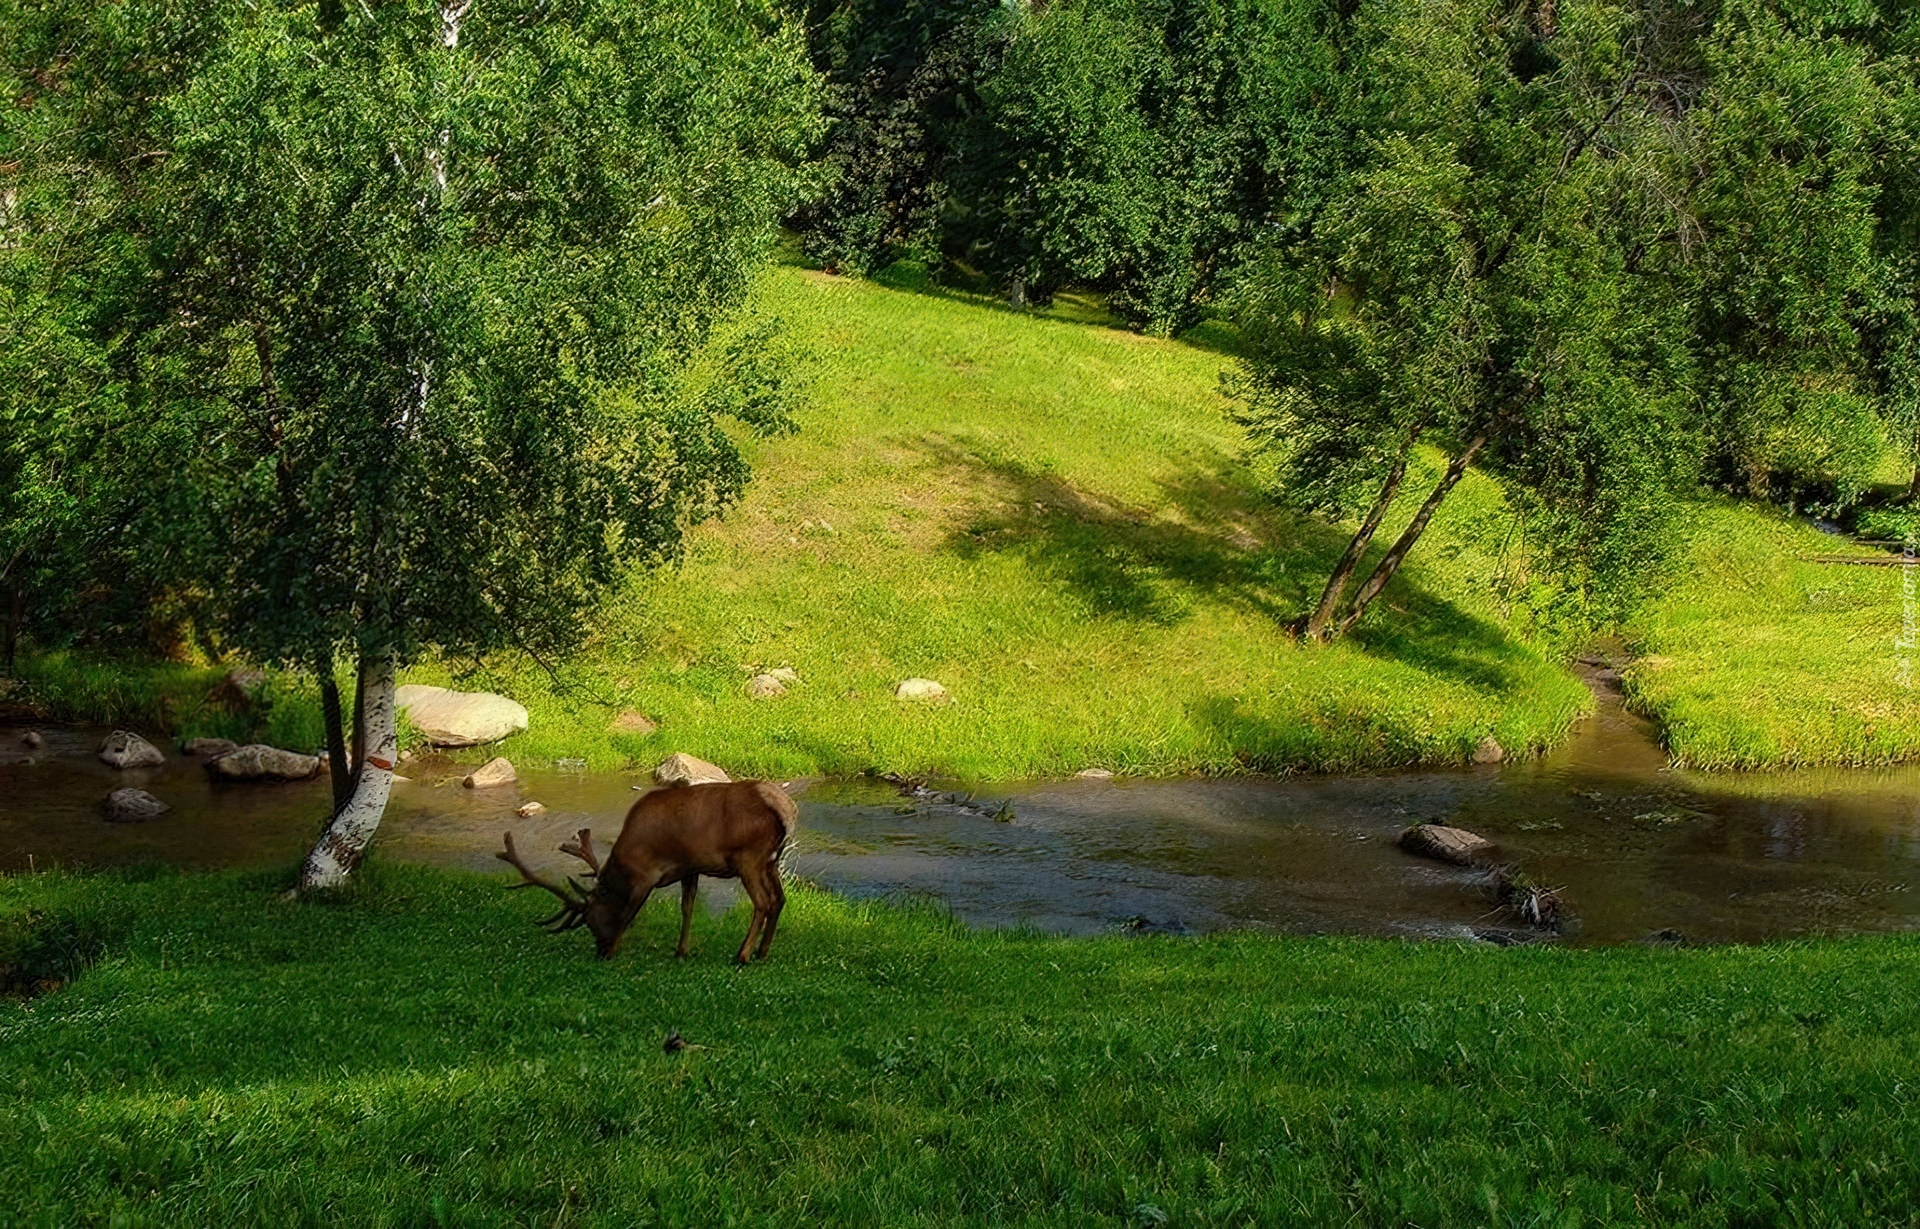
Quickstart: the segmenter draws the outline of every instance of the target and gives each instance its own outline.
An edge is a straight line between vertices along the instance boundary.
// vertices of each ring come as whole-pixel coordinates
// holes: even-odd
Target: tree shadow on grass
[[[1342,528],[1279,511],[1227,477],[1195,470],[1160,484],[1177,517],[1094,495],[1017,459],[984,455],[943,442],[922,443],[945,466],[972,471],[981,486],[1000,497],[949,537],[947,548],[968,561],[996,555],[1020,558],[1033,573],[1064,586],[1097,618],[1172,628],[1188,619],[1196,599],[1228,606],[1284,626],[1318,596],[1327,574],[1348,540]],[[1435,676],[1450,677],[1489,693],[1505,694],[1523,685],[1537,664],[1537,656],[1497,625],[1424,588],[1402,571],[1348,641],[1363,652]]]

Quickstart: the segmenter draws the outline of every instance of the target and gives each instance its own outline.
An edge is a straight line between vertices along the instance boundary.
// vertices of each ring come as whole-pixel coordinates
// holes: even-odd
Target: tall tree
[[[195,556],[233,646],[331,679],[339,658],[355,661],[365,740],[340,806],[300,872],[305,889],[339,883],[361,858],[385,808],[395,756],[394,681],[399,666],[423,654],[561,649],[578,634],[583,616],[637,563],[672,555],[686,526],[735,499],[747,475],[724,418],[768,431],[784,425],[778,380],[686,377],[698,363],[744,369],[764,360],[751,338],[720,338],[795,193],[795,163],[814,134],[815,88],[795,35],[768,6],[638,0],[426,0],[381,5],[154,1],[107,8],[76,1],[43,8],[12,51],[54,82],[74,135],[61,154],[125,184],[116,230],[138,244],[151,273],[124,307],[129,339],[115,355],[138,394],[143,446],[194,499],[177,533],[212,537],[218,548]]]

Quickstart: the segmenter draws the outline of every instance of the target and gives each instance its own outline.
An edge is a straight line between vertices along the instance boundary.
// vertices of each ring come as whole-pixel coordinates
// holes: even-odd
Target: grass
[[[1857,554],[1885,558],[1777,514],[1732,504],[1706,505],[1692,521],[1693,539],[1685,569],[1635,620],[1634,641],[1641,658],[1625,674],[1630,701],[1663,723],[1671,755],[1682,765],[1707,769],[1886,764],[1920,757],[1920,693],[1913,690],[1912,627],[1906,625],[1907,649],[1898,646],[1913,593],[1903,568],[1847,566],[1810,562],[1811,556]]]
[[[615,962],[596,963],[582,934],[550,939],[529,925],[539,904],[474,876],[382,865],[335,900],[283,904],[274,874],[28,875],[0,880],[0,917],[82,939],[95,963],[59,992],[0,1005],[0,1225],[709,1225],[763,1223],[966,1225],[1910,1225],[1920,1204],[1920,1130],[1909,1061],[1920,1039],[1920,945],[1908,937],[1682,950],[1485,949],[1448,944],[1250,936],[1077,940],[966,931],[937,915],[796,891],[770,962],[738,971],[726,962],[744,917],[700,918],[692,960],[669,957],[678,911],[655,902]],[[670,1029],[697,1048],[662,1052]]]
[[[1310,600],[1345,540],[1342,529],[1284,513],[1262,494],[1221,390],[1232,338],[1199,332],[1182,341],[1147,338],[1104,325],[1096,305],[1067,298],[1051,313],[1016,313],[991,300],[780,268],[765,285],[762,308],[789,321],[796,349],[812,355],[813,391],[796,436],[752,445],[755,480],[741,508],[694,533],[680,567],[635,578],[604,612],[582,652],[551,676],[522,658],[422,664],[409,679],[509,693],[531,710],[530,732],[467,758],[502,752],[524,765],[575,757],[604,770],[688,751],[738,772],[780,777],[879,770],[992,780],[1057,775],[1095,766],[1139,775],[1265,773],[1462,762],[1489,733],[1512,752],[1553,745],[1591,701],[1556,658],[1571,645],[1531,621],[1529,562],[1516,518],[1494,480],[1470,474],[1356,636],[1327,650],[1293,644],[1282,626]],[[1920,755],[1920,710],[1897,678],[1898,572],[1799,564],[1795,555],[1836,550],[1835,540],[1748,505],[1701,504],[1691,561],[1624,631],[1647,657],[1629,676],[1634,704],[1665,723],[1677,759],[1699,768],[1875,763]],[[218,672],[94,663],[58,654],[28,663],[29,680],[56,713],[191,733],[246,734],[308,749],[321,742],[312,687],[283,678],[265,715],[227,715],[198,703]],[[945,707],[899,703],[892,688],[913,676],[939,679],[953,696]],[[802,680],[778,700],[747,699],[751,673],[792,666]],[[1380,540],[1386,542],[1430,484],[1437,459],[1426,456]],[[660,724],[651,736],[609,729],[630,708]]]
[[[1477,478],[1457,493],[1377,618],[1349,643],[1325,651],[1294,645],[1282,625],[1316,587],[1345,540],[1337,529],[1284,515],[1257,491],[1219,384],[1231,361],[1218,346],[1154,339],[1089,322],[1088,305],[1069,301],[1058,316],[1021,314],[952,292],[919,293],[787,268],[770,279],[764,305],[792,323],[796,344],[816,357],[812,395],[797,435],[754,446],[755,480],[744,506],[696,533],[678,569],[639,577],[610,605],[585,650],[553,679],[526,661],[503,657],[473,670],[429,663],[408,678],[501,690],[528,704],[533,728],[500,750],[525,762],[575,756],[603,768],[686,750],[739,771],[775,776],[884,770],[999,779],[1067,773],[1092,766],[1139,774],[1271,772],[1463,761],[1488,733],[1514,751],[1552,744],[1589,703],[1585,691],[1543,651],[1510,632],[1498,586],[1510,521],[1495,483]],[[752,670],[794,666],[802,681],[780,700],[752,702],[743,691]],[[892,688],[914,675],[940,680],[953,696],[947,706],[902,705]],[[34,667],[40,690],[57,706],[80,683],[59,660]],[[631,707],[660,723],[651,737],[608,731],[613,717]]]

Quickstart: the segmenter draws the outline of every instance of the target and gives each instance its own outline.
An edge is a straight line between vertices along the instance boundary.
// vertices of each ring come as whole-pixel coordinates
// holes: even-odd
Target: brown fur
[[[538,879],[521,867],[529,882],[555,893],[592,932],[601,958],[614,956],[625,933],[654,890],[676,883],[682,884],[682,927],[675,955],[685,957],[699,877],[738,878],[754,907],[753,917],[736,959],[745,964],[758,937],[757,957],[766,957],[785,901],[778,860],[797,827],[798,807],[779,785],[764,780],[665,787],[645,794],[631,806],[621,831],[604,863],[594,856],[590,835],[584,831],[577,846],[561,846],[596,868],[598,881],[583,901],[572,904],[557,886]],[[510,841],[504,859],[519,865]]]

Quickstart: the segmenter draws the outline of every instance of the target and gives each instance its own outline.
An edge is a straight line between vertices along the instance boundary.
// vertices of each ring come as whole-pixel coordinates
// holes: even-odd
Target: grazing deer
[[[755,910],[736,960],[744,965],[758,935],[758,957],[766,957],[785,901],[778,861],[797,825],[798,807],[779,785],[761,780],[666,787],[644,794],[629,810],[620,834],[604,864],[593,847],[590,829],[583,829],[559,850],[585,861],[595,882],[590,890],[569,876],[564,885],[535,874],[518,856],[511,831],[497,857],[518,869],[525,880],[512,888],[541,887],[561,900],[561,911],[540,923],[555,934],[584,924],[593,933],[600,958],[612,958],[628,928],[654,890],[675,883],[682,884],[682,924],[676,955],[685,958],[699,877],[739,878]]]

